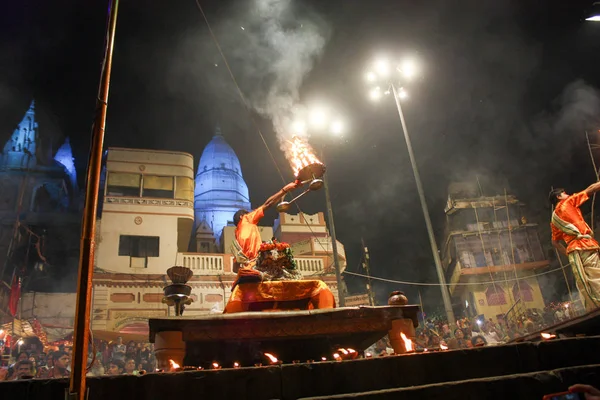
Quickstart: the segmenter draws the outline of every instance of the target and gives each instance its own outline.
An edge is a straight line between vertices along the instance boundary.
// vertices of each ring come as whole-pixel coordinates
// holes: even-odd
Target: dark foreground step
[[[531,373],[600,363],[600,337],[563,339],[536,343],[523,343],[456,351],[436,352],[338,362],[287,364],[280,366],[154,374],[139,377],[135,376],[89,378],[90,400],[107,399],[111,400],[164,399],[176,398],[183,399],[294,399],[313,396],[325,396],[346,393],[362,393],[376,390],[401,388],[475,379]],[[66,380],[31,380],[0,383],[1,398],[14,399],[63,399],[65,388],[69,385]]]
[[[479,399],[494,400],[541,400],[544,395],[566,391],[568,387],[577,383],[582,383],[600,387],[600,364],[588,366],[572,367],[547,371],[468,380],[411,387],[407,388],[386,389],[360,393],[349,393],[341,395],[309,397],[300,400],[345,399],[374,400],[390,400],[394,399],[412,400],[431,399],[456,400]]]

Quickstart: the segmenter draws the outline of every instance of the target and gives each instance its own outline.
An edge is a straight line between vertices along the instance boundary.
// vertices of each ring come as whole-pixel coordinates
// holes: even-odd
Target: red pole
[[[92,296],[92,283],[95,247],[96,219],[97,212],[104,136],[108,97],[119,0],[109,0],[108,20],[105,46],[105,54],[102,68],[96,107],[96,114],[93,126],[91,146],[89,156],[86,181],[85,203],[83,212],[80,245],[79,271],[73,345],[73,358],[71,364],[71,375],[69,391],[69,397],[73,399],[84,400],[86,396],[86,376],[90,322],[90,312]]]

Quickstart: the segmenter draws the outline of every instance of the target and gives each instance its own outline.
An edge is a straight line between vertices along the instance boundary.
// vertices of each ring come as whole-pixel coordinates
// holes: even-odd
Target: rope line
[[[443,285],[439,283],[416,282],[395,280],[384,278],[370,276],[371,279],[392,283],[396,283],[401,284],[419,286],[454,286],[452,285],[460,286],[467,286],[478,285],[493,284],[494,281],[481,282],[465,283],[447,283]],[[571,264],[567,264],[567,265],[537,274],[527,276],[527,278],[531,278],[541,276],[555,272],[563,270]],[[343,271],[344,274],[352,275],[365,278],[369,278],[369,276],[363,274],[346,271]],[[520,278],[511,278],[506,281],[518,281]]]

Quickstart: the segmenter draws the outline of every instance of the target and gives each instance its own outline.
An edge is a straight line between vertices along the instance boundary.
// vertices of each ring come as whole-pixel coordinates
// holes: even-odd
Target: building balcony
[[[292,250],[296,256],[317,255],[333,254],[333,246],[331,237],[315,237],[291,244]],[[342,243],[336,240],[338,255],[344,260],[346,260],[345,249]]]
[[[192,269],[194,276],[215,276],[227,274],[234,274],[233,270],[234,258],[232,254],[208,253],[187,253],[178,253],[176,264]],[[327,273],[332,273],[335,271],[327,271],[328,267],[327,261],[328,257],[324,256],[300,256],[294,258],[297,264],[298,269],[305,277]]]
[[[497,266],[476,267],[466,268],[460,268],[460,274],[465,276],[474,275],[486,274],[489,276],[490,273],[510,272],[514,272],[514,270],[520,271],[540,268],[544,268],[550,265],[548,260],[544,260],[542,261],[538,261],[528,262],[517,264],[513,264]]]
[[[476,267],[463,267],[460,261],[457,262],[451,276],[447,277],[450,293],[453,294],[457,288],[462,286],[456,284],[469,283],[474,283],[485,281],[490,281],[494,280],[502,283],[505,279],[504,274],[496,277],[495,274],[504,273],[509,273],[514,274],[516,270],[517,276],[525,276],[533,274],[535,269],[541,269],[546,268],[550,265],[548,260],[521,263],[519,264],[512,264],[492,266]],[[510,275],[509,279],[514,279],[514,275]]]

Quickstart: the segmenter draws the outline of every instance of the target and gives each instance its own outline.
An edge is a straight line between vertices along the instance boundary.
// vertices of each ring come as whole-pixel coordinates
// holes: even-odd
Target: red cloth
[[[15,317],[17,313],[18,305],[20,299],[21,293],[21,282],[19,278],[15,274],[12,281],[10,294],[9,301],[9,309],[12,316]]]
[[[319,280],[302,280],[298,281],[276,281],[257,283],[245,283],[237,285],[232,292],[231,296],[223,313],[232,313],[250,311],[273,311],[302,309],[305,310],[316,309],[335,308],[335,298],[325,283]]]
[[[554,211],[558,217],[564,221],[572,224],[576,226],[581,234],[593,235],[592,231],[585,221],[579,208],[590,196],[584,191],[572,195],[565,199],[560,201],[556,206]],[[567,245],[567,253],[577,250],[591,250],[599,248],[598,242],[592,238],[585,238],[577,239],[577,237],[569,235],[565,233],[551,223],[552,233],[552,240],[557,241],[564,240]]]

